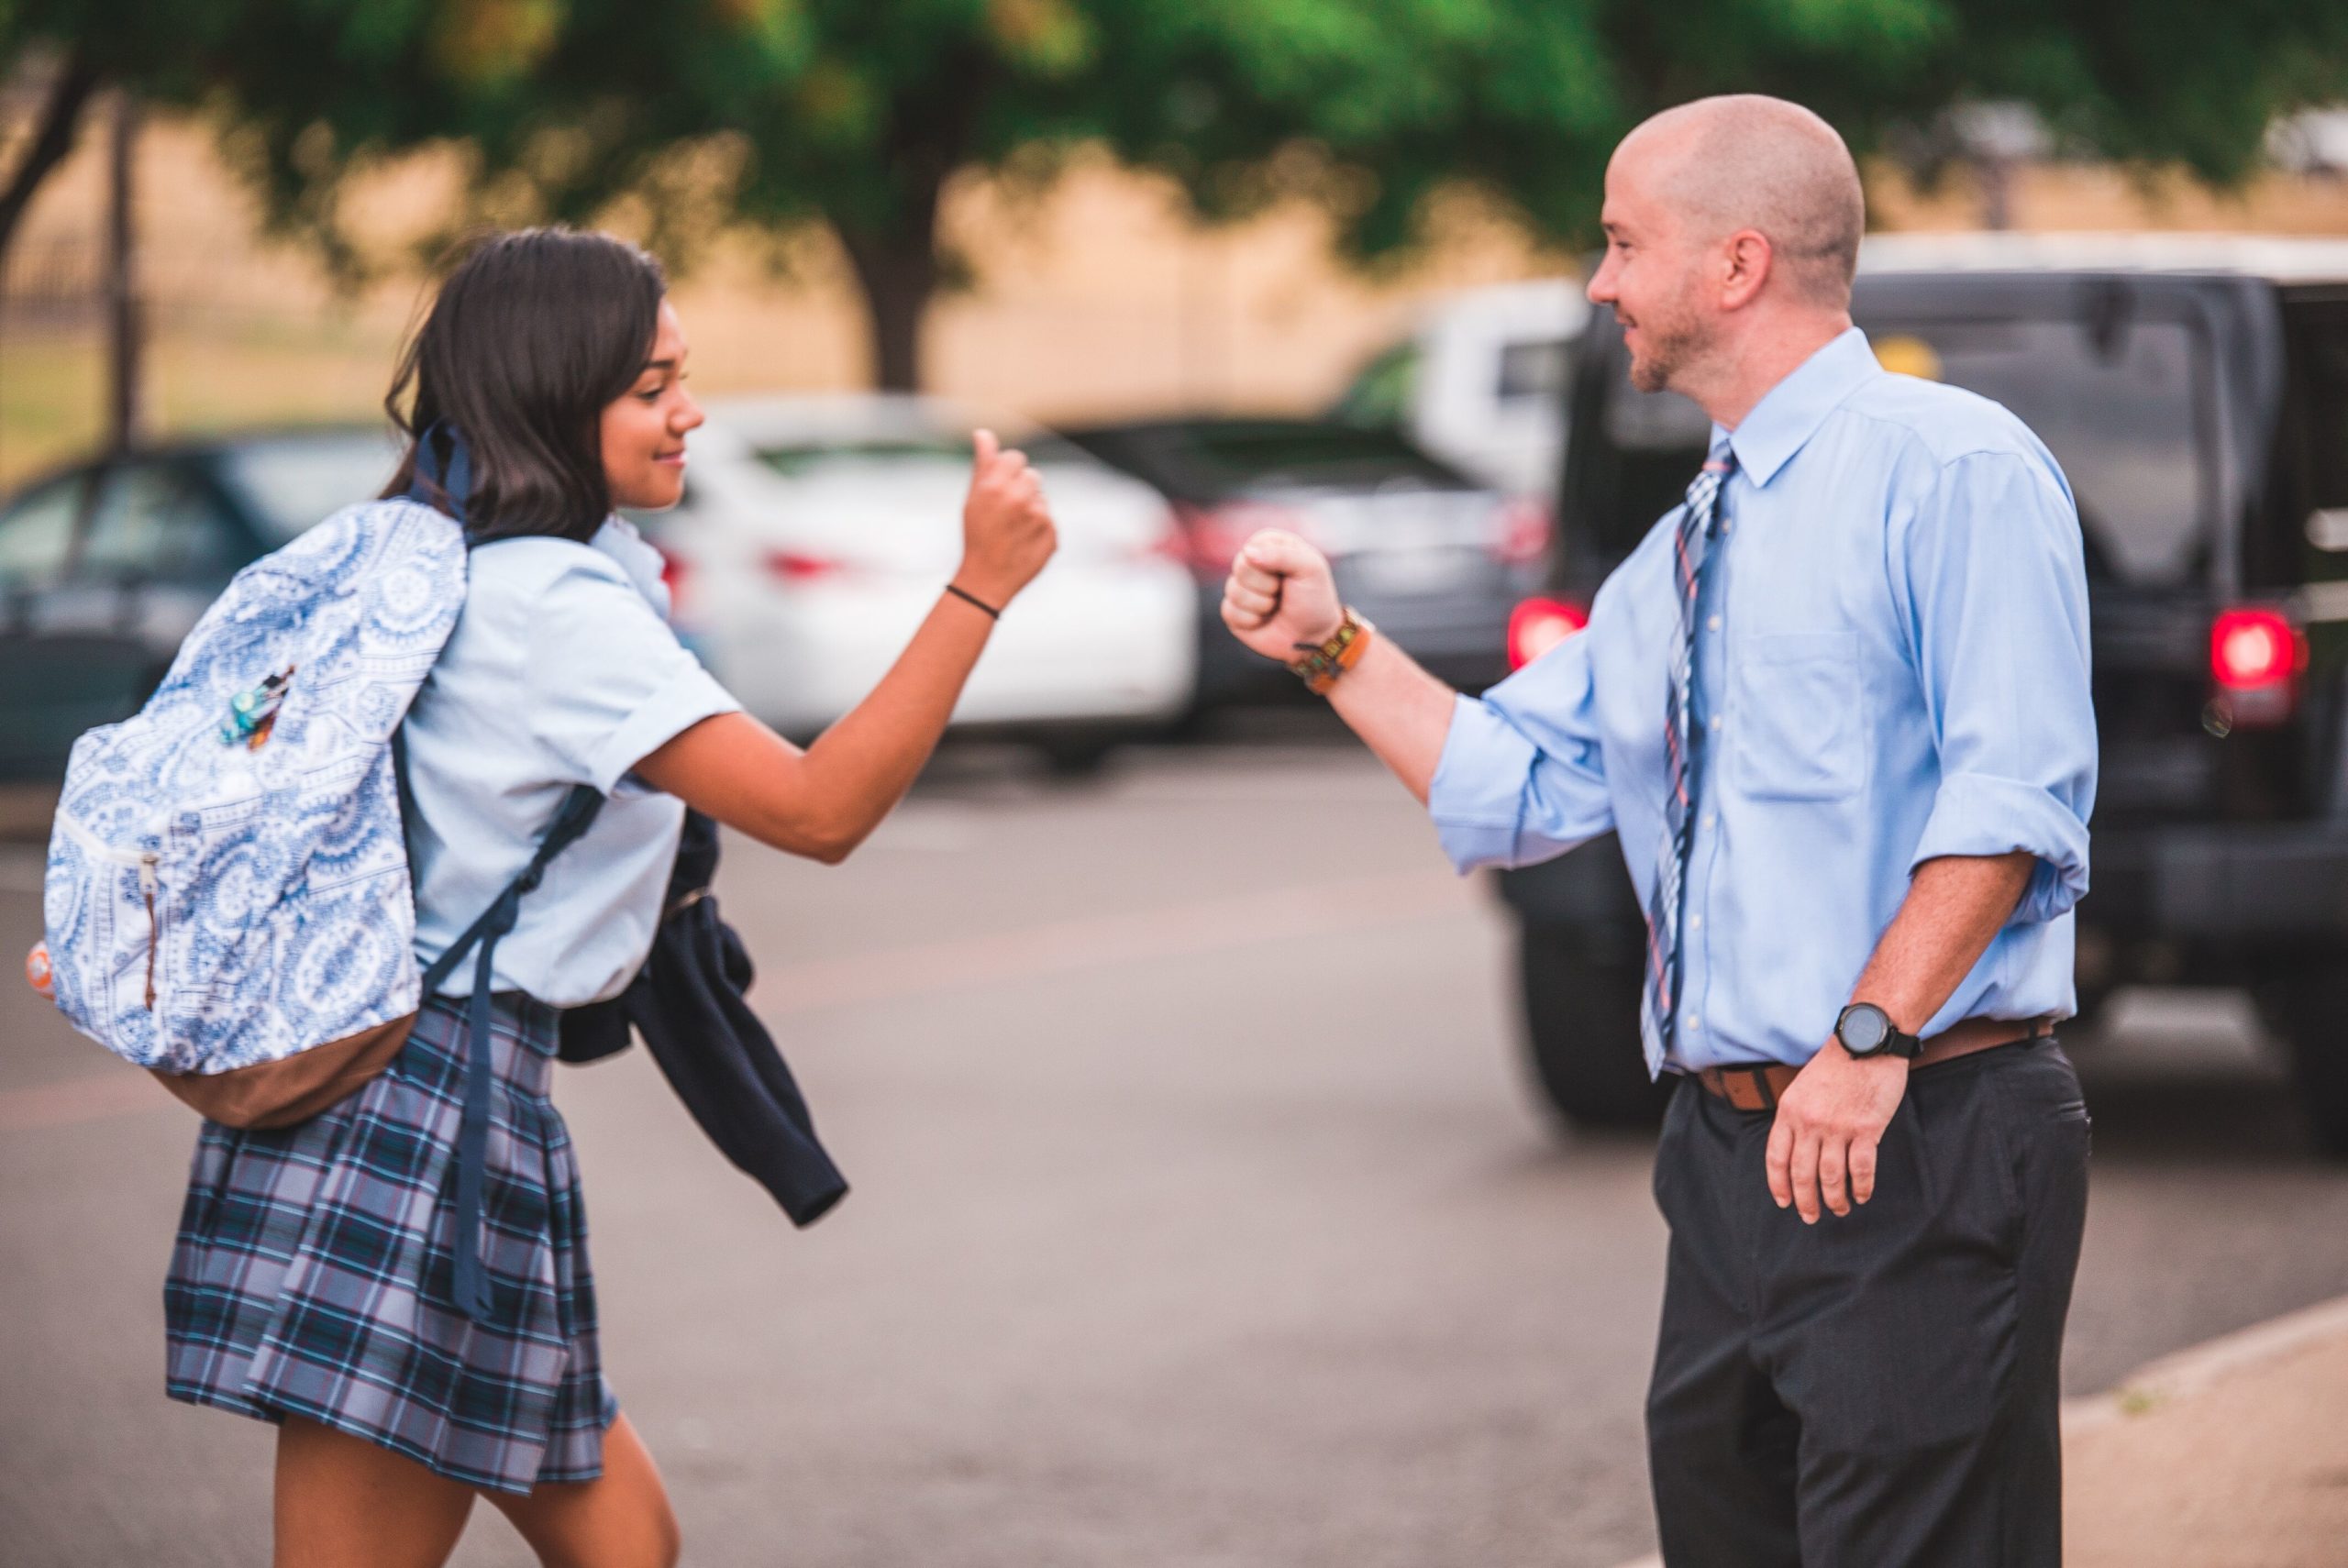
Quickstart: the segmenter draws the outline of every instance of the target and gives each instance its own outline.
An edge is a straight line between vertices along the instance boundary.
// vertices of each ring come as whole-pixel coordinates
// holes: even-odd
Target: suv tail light
[[[2299,678],[2307,664],[2308,651],[2304,633],[2281,611],[2269,607],[2243,607],[2225,610],[2215,618],[2210,634],[2210,675],[2215,692],[2213,705],[2231,727],[2267,727],[2286,723],[2295,711]]]
[[[1520,669],[1588,626],[1588,613],[1571,602],[1556,599],[1536,597],[1521,602],[1511,613],[1507,637],[1507,649],[1511,669]]]
[[[1517,497],[1501,507],[1491,551],[1495,558],[1509,566],[1526,566],[1537,563],[1546,553],[1552,535],[1552,519],[1549,506],[1537,497]]]

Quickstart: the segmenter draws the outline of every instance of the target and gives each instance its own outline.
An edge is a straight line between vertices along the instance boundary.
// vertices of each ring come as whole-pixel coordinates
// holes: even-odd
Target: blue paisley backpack
[[[574,788],[524,873],[426,973],[413,953],[415,918],[404,829],[397,729],[456,624],[466,593],[468,542],[460,521],[434,506],[468,492],[462,442],[451,442],[448,484],[347,508],[241,570],[185,640],[161,685],[136,716],[84,734],[72,748],[52,834],[44,884],[45,936],[55,1001],[73,1026],[161,1080],[210,1119],[246,1129],[292,1125],[354,1092],[397,1055],[421,1003],[470,952],[478,958],[459,1172],[460,1217],[467,1175],[477,1202],[490,1086],[486,1030],[491,956],[554,855],[588,828],[603,800],[590,786]],[[460,1228],[459,1291],[471,1308],[472,1236]],[[437,470],[428,436],[419,467]]]
[[[466,549],[457,524],[430,508],[400,499],[349,507],[241,571],[185,640],[161,686],[135,717],[86,733],[73,746],[53,830],[45,881],[45,926],[56,1001],[72,1023],[127,1061],[154,1070],[200,1109],[255,1126],[302,1106],[256,1103],[248,1087],[275,1064],[368,1051],[344,1043],[393,1032],[419,1002],[411,897],[391,738],[450,632],[464,598]]]

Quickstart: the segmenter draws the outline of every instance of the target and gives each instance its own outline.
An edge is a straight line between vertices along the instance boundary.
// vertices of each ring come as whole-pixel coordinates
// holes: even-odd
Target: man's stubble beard
[[[1712,345],[1703,321],[1676,303],[1671,308],[1643,316],[1640,321],[1647,341],[1643,350],[1634,354],[1629,374],[1634,387],[1642,392],[1653,393],[1669,390],[1684,391],[1685,373]]]

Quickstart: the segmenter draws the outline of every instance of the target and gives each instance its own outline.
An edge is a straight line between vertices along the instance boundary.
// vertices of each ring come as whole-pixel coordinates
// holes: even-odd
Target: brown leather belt
[[[1924,1041],[1911,1067],[1919,1070],[1995,1047],[2046,1038],[2054,1033],[2054,1021],[2048,1017],[2026,1021],[1974,1017]],[[1772,1111],[1800,1069],[1782,1063],[1744,1066],[1710,1067],[1691,1075],[1706,1090],[1739,1110]]]

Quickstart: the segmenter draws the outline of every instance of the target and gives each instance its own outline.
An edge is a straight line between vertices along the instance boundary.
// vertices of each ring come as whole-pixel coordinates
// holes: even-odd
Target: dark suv
[[[2092,891],[2079,907],[2077,980],[2083,1016],[2121,984],[2246,986],[2292,1053],[2308,1117],[2323,1148],[2348,1155],[2348,244],[2121,235],[2100,239],[1964,235],[1870,241],[1853,308],[1886,367],[1966,386],[2011,408],[2048,444],[2073,484],[2085,536],[2101,767],[2092,826]],[[1520,918],[1523,1016],[1538,1080],[1565,1116],[1582,1124],[1638,1124],[1658,1107],[1635,1045],[1643,924],[1612,838],[1501,878],[1502,894]],[[1618,329],[1601,314],[1588,331],[1571,398],[1558,534],[1546,598],[1519,609],[1517,659],[1573,631],[1597,586],[1679,494],[1702,458],[1709,424],[1684,398],[1633,391]]]

